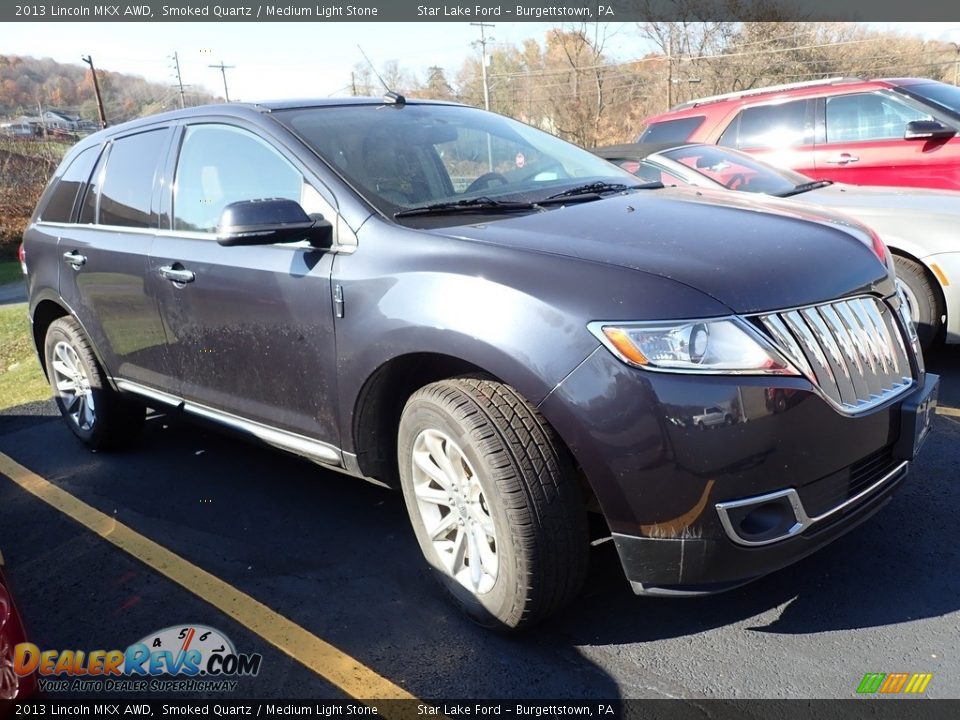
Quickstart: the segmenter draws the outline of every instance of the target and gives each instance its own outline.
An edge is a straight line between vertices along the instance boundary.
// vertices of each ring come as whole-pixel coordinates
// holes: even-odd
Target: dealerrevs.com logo
[[[233,642],[217,629],[195,624],[167,627],[121,650],[43,650],[31,643],[21,643],[14,648],[14,672],[20,677],[37,673],[40,692],[133,692],[140,691],[161,692],[234,691],[238,683],[237,678],[257,676],[263,659],[260,654],[237,653]]]

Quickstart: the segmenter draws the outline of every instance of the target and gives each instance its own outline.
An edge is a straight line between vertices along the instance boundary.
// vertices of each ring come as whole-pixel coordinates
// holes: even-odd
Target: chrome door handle
[[[846,153],[840,153],[842,154],[835,155],[825,159],[825,162],[830,164],[845,165],[850,163],[859,162],[859,157]]]
[[[191,271],[184,269],[176,269],[171,266],[163,266],[159,268],[159,270],[161,276],[175,283],[187,283],[195,281],[195,274]]]
[[[68,251],[63,254],[63,258],[65,262],[71,265],[76,269],[85,264],[87,260],[87,257],[75,251]]]

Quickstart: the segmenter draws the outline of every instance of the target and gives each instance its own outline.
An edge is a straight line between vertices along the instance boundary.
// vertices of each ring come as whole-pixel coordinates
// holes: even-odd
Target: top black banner
[[[92,0],[41,0],[33,3],[5,2],[0,6],[0,22],[99,22],[106,21],[129,22],[354,22],[358,21],[401,22],[459,21],[536,22],[732,21],[960,21],[960,4],[941,0],[847,0],[841,3],[834,0],[607,0],[603,3],[586,0],[486,0],[463,2],[436,0],[357,0],[352,4],[326,0],[146,0],[128,3]]]

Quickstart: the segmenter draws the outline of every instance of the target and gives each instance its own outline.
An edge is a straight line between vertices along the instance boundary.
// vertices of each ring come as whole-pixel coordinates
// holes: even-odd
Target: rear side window
[[[813,115],[808,111],[808,101],[804,100],[745,108],[722,134],[718,144],[729,147],[746,148],[782,148],[813,144]]]
[[[673,142],[682,143],[688,141],[693,132],[703,123],[705,116],[696,116],[653,123],[648,126],[639,137],[638,142],[643,143],[668,143]]]
[[[94,169],[88,185],[86,187],[81,202],[81,208],[78,223],[83,224],[92,224],[96,222],[96,209],[99,196],[103,170],[109,150],[107,150],[101,153]]]
[[[70,222],[78,193],[89,178],[94,164],[98,156],[99,147],[90,147],[79,153],[73,160],[57,182],[40,214],[40,220],[48,222]]]
[[[100,197],[99,224],[141,228],[158,227],[157,213],[151,211],[154,183],[162,157],[166,151],[168,134],[164,128],[121,138],[115,141],[111,147]]]

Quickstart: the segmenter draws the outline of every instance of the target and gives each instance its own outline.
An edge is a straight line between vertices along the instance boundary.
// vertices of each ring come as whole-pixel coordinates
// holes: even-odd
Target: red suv
[[[931,80],[915,78],[870,80],[839,78],[768,87],[705,98],[678,105],[668,112],[648,119],[638,143],[703,142],[736,148],[816,178],[861,185],[896,185],[960,190],[960,88]]]

